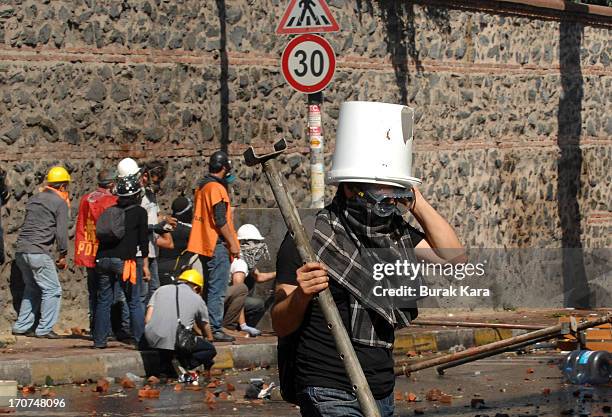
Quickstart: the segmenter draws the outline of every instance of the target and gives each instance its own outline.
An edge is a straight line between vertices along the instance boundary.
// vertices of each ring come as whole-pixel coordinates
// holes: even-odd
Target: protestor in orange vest
[[[240,247],[233,223],[229,196],[226,188],[235,178],[232,173],[232,165],[227,154],[222,151],[217,151],[211,157],[209,163],[209,173],[200,183],[195,193],[194,216],[187,250],[199,255],[205,274],[205,289],[203,296],[207,304],[209,312],[214,341],[233,341],[235,338],[223,332],[222,327],[224,308],[224,299],[230,273],[230,255],[235,258],[239,257]]]
[[[116,204],[118,198],[111,192],[115,186],[115,173],[108,169],[103,169],[97,175],[98,188],[94,191],[83,196],[80,201],[75,234],[75,254],[74,259],[75,265],[86,267],[87,275],[87,284],[89,299],[89,315],[90,333],[93,328],[97,289],[95,271],[95,261],[99,243],[96,234],[96,222],[104,210]],[[129,310],[124,296],[119,285],[116,285],[114,302],[119,308],[121,319],[120,328],[117,334],[117,339],[126,339],[130,337],[129,326]]]

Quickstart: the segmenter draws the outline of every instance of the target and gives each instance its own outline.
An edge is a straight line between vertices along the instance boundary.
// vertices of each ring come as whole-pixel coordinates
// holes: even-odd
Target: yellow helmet
[[[59,166],[55,166],[50,169],[47,175],[46,181],[49,183],[57,183],[70,182],[71,178],[67,170],[63,167]]]
[[[182,272],[178,279],[186,281],[199,286],[199,287],[203,287],[204,281],[203,277],[197,270],[193,269],[190,269],[183,272]]]

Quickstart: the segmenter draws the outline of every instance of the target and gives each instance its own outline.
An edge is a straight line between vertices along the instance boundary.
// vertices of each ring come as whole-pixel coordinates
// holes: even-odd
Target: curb
[[[121,352],[72,355],[62,357],[25,360],[0,360],[0,380],[15,380],[21,385],[37,384],[42,386],[48,376],[52,378],[55,384],[67,384],[85,381],[89,379],[95,380],[105,377],[122,377],[129,372],[140,376],[153,374],[159,367],[159,358],[155,351],[125,351]],[[394,354],[397,358],[410,352],[427,351],[446,351],[453,346],[462,345],[466,348],[485,344],[526,333],[525,330],[461,329],[453,330],[437,330],[413,333],[407,332],[396,335]],[[214,369],[222,369],[264,367],[277,365],[276,342],[269,343],[218,346]]]

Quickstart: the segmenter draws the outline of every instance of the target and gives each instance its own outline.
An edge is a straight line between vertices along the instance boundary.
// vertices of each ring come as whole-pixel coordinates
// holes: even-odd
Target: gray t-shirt
[[[145,327],[145,337],[151,347],[161,349],[174,350],[175,346],[176,332],[178,324],[176,310],[176,285],[165,285],[156,290],[152,296],[148,305],[153,307],[153,313],[149,322]],[[178,284],[179,296],[179,304],[181,320],[182,324],[189,328],[193,327],[195,322],[202,323],[208,323],[209,319],[207,307],[201,296],[197,294],[186,284]]]

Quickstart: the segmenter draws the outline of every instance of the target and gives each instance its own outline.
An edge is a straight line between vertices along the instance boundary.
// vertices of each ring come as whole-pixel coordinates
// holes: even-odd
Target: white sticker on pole
[[[324,89],[331,81],[334,75],[336,61],[334,52],[330,44],[323,38],[319,36],[310,34],[301,35],[291,40],[283,52],[281,60],[281,68],[284,77],[291,87],[300,92],[307,93],[315,93]]]

